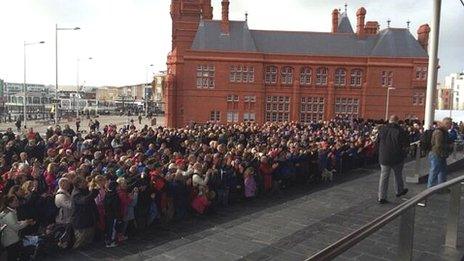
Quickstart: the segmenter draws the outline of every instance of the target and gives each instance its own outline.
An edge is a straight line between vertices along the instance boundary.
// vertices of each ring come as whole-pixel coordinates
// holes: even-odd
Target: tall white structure
[[[455,110],[464,110],[464,71],[460,73],[453,73],[448,76],[445,77],[445,87],[446,89],[450,89],[450,93],[451,97],[450,100],[451,104],[450,104],[454,111]]]

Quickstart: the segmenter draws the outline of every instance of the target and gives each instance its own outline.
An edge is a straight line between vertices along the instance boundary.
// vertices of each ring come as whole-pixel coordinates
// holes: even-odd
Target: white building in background
[[[455,110],[464,110],[464,71],[460,73],[453,73],[448,76],[445,77],[445,87],[446,89],[450,89],[450,93],[451,99],[450,97],[451,107]]]
[[[164,111],[165,109],[164,89],[164,85],[167,75],[166,71],[161,71],[158,73],[154,74],[154,76],[152,84],[152,91],[153,95],[152,99],[155,104],[154,104],[159,110]]]
[[[54,91],[51,86],[40,84],[31,84],[29,82],[26,86],[27,93],[26,94],[27,99],[26,106],[27,118],[32,119],[45,118],[48,114],[51,108],[51,101],[54,95]],[[24,83],[19,83],[3,82],[3,98],[4,104],[3,115],[9,117],[13,120],[17,117],[23,117],[24,109]]]

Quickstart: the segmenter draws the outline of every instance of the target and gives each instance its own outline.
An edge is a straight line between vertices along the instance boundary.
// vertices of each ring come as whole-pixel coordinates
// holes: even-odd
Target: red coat
[[[50,173],[47,171],[44,172],[45,181],[48,187],[48,193],[54,194],[53,193],[55,192],[56,184],[56,178],[54,174],[55,173]]]
[[[264,179],[264,189],[265,191],[269,191],[272,187],[272,174],[274,170],[270,164],[266,163],[261,163],[259,168],[259,172],[261,176],[262,175]]]

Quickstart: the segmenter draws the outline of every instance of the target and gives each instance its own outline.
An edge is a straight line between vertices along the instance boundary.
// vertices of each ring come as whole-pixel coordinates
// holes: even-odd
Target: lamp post
[[[56,125],[58,122],[58,114],[59,116],[58,109],[59,111],[58,106],[58,31],[73,30],[80,30],[80,28],[79,27],[69,28],[59,28],[57,24],[55,26],[55,46],[56,68],[56,74],[55,97],[55,112],[54,121]]]
[[[77,82],[76,87],[75,104],[76,108],[76,120],[79,116],[79,98],[78,96],[80,92],[80,85],[79,76],[80,60],[81,59],[77,58],[77,63],[76,78]],[[93,60],[93,58],[91,57],[89,57],[88,60]]]
[[[424,120],[424,129],[428,129],[432,128],[433,123],[434,119],[434,111],[435,109],[433,105],[434,101],[434,94],[436,90],[437,82],[438,60],[439,31],[440,30],[441,0],[433,0],[433,14],[431,30],[431,42],[429,51],[428,70],[426,100]]]
[[[26,76],[26,47],[30,45],[42,44],[46,43],[44,41],[36,42],[28,42],[24,41],[24,47],[23,51],[24,59],[24,65],[23,63],[24,68],[24,72],[23,78],[24,76],[23,89],[24,93],[23,98],[23,106],[24,128],[27,129],[27,95]]]
[[[145,116],[148,116],[148,99],[146,91],[146,85],[148,82],[149,81],[148,72],[150,69],[150,68],[154,66],[154,64],[149,64],[151,65],[147,66],[146,71],[146,82],[143,87],[144,96],[145,104]]]
[[[397,88],[392,87],[388,87],[387,89],[386,104],[385,120],[387,121],[388,120],[389,108],[390,92],[390,90],[394,90]]]

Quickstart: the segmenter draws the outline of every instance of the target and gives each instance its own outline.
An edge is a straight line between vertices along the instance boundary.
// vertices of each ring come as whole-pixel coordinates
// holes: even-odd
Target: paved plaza
[[[251,202],[239,203],[227,209],[221,209],[209,216],[193,217],[176,224],[160,225],[116,248],[108,249],[101,244],[96,244],[82,251],[75,251],[49,258],[64,260],[303,260],[399,204],[406,198],[396,199],[393,194],[388,195],[392,204],[380,206],[376,204],[376,196],[379,174],[378,169],[360,169],[345,175],[333,184],[308,187],[301,186],[285,192],[281,197],[260,198]],[[414,260],[460,260],[464,253],[462,248],[457,250],[443,247],[448,195],[435,195],[427,208],[417,208],[414,247]],[[398,221],[388,225],[335,260],[396,260],[396,255],[398,236]],[[409,184],[410,197],[422,191],[426,186]],[[459,230],[460,239],[464,239],[464,227]],[[455,176],[464,174],[462,170],[453,174]]]
[[[145,125],[152,126],[149,118],[143,117],[142,124],[138,124],[138,116],[116,116],[114,115],[108,116],[103,115],[96,118],[92,117],[92,120],[99,119],[101,128],[108,124],[115,124],[119,127],[125,124],[132,119],[133,119],[136,127],[139,128]],[[28,128],[32,127],[36,131],[40,133],[45,133],[48,126],[54,126],[53,122],[35,121],[28,121]],[[2,122],[0,125],[0,132],[4,132],[9,126],[16,132],[15,122],[8,123]],[[75,129],[75,118],[68,120],[63,119],[58,124],[63,127],[65,124],[69,124],[71,128]],[[89,120],[85,117],[81,117],[81,129],[89,131]],[[157,116],[157,125],[164,126],[164,116]]]

